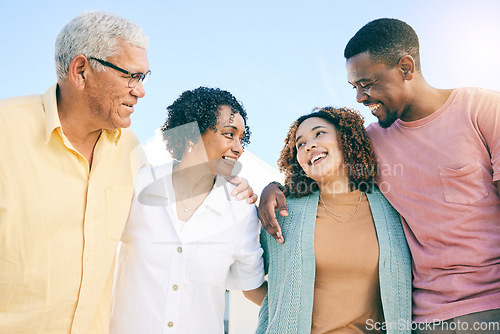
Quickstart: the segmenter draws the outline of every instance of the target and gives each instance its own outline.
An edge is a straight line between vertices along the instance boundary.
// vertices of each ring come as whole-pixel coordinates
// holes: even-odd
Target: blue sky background
[[[500,1],[495,0],[346,1],[279,1],[179,0],[145,1],[11,1],[2,3],[0,14],[2,21],[0,63],[0,99],[15,96],[42,93],[56,81],[54,62],[54,44],[56,36],[65,23],[84,10],[105,10],[121,15],[139,24],[150,38],[148,53],[152,75],[146,84],[146,96],[136,107],[132,127],[142,142],[146,143],[165,119],[165,110],[183,91],[201,86],[217,87],[231,91],[246,107],[253,136],[247,149],[271,165],[275,166],[288,128],[297,117],[308,112],[315,106],[345,106],[358,109],[366,116],[366,124],[376,121],[367,108],[356,103],[354,92],[347,83],[343,50],[350,37],[367,22],[380,17],[392,17],[402,19],[411,25],[420,37],[422,71],[428,82],[435,87],[448,88],[463,86],[476,86],[500,90],[500,68],[498,59],[500,52]]]

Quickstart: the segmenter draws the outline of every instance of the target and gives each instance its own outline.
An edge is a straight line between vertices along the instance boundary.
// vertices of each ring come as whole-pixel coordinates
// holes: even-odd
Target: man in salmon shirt
[[[398,19],[379,19],[368,23],[351,38],[344,51],[348,81],[356,91],[356,100],[369,108],[379,121],[366,128],[374,146],[379,168],[378,184],[383,193],[401,215],[406,236],[413,258],[413,323],[408,325],[417,333],[494,333],[500,333],[500,92],[477,88],[437,89],[427,83],[421,73],[418,36],[410,26]],[[280,242],[284,241],[274,215],[274,208],[279,208],[280,214],[286,215],[286,200],[276,184],[271,184],[262,193],[259,217],[267,231]]]

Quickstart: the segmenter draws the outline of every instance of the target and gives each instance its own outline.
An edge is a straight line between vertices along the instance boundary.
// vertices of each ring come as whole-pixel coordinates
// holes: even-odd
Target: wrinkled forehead
[[[146,73],[149,69],[149,63],[146,49],[141,47],[135,46],[122,40],[118,42],[119,47],[117,51],[114,55],[107,57],[107,60],[119,66],[123,67],[127,70],[133,73]]]

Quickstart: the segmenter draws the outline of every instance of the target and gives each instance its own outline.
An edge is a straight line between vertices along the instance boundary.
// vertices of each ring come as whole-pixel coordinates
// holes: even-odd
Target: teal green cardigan
[[[293,333],[310,333],[311,327],[314,292],[315,272],[314,235],[319,193],[317,191],[307,196],[299,198],[287,198],[288,217],[278,217],[285,241],[284,245],[278,243],[263,229],[260,236],[264,255],[265,270],[268,275],[268,292],[262,304],[259,314],[259,321],[256,333],[288,334]],[[376,186],[367,196],[374,221],[379,245],[379,272],[380,288],[385,324],[377,324],[386,326],[388,334],[395,333],[411,333],[411,298],[412,288],[411,258],[399,215]],[[342,299],[334,302],[342,303]]]

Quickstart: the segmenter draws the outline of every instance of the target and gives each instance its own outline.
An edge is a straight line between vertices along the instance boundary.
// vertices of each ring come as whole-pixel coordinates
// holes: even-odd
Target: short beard
[[[379,119],[378,124],[383,128],[389,128],[396,120],[400,118],[398,115],[397,111],[386,111],[385,118],[386,119]],[[405,106],[401,115],[408,114],[410,108],[409,106]]]
[[[385,119],[379,119],[378,124],[383,128],[389,128],[398,118],[398,116],[394,113],[392,111],[389,115],[389,113],[386,113],[386,115]]]

